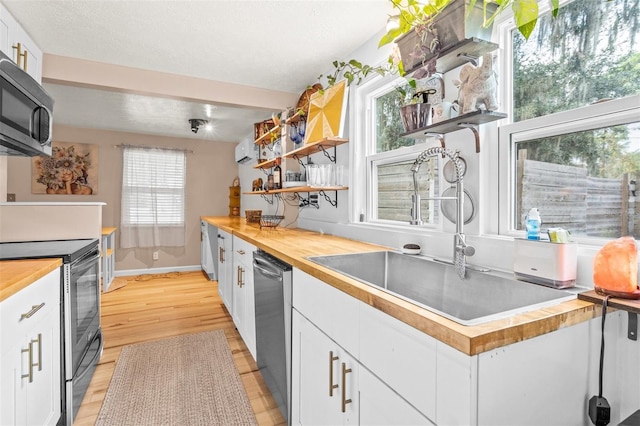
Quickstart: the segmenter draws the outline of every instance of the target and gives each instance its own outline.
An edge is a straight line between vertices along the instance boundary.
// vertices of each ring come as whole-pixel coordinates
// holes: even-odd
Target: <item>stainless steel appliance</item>
[[[291,266],[263,251],[259,250],[253,253],[256,335],[257,365],[279,408],[286,421],[290,425],[291,375],[291,308],[292,286],[292,270]]]
[[[52,116],[54,101],[41,85],[0,51],[0,155],[27,156],[52,155]]]
[[[209,280],[217,280],[218,275],[217,271],[218,265],[216,256],[218,249],[218,236],[217,227],[214,226],[203,220],[201,220],[201,265],[202,269]]]
[[[62,358],[62,416],[60,424],[71,425],[76,415],[102,352],[103,342],[100,326],[100,309],[99,305],[100,277],[99,263],[100,255],[97,239],[0,243],[0,260],[35,258],[61,258],[63,263],[61,278],[61,289],[62,311],[61,317],[63,354]]]

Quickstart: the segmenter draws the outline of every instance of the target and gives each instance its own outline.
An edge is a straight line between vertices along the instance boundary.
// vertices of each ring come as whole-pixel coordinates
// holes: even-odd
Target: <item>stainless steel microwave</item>
[[[24,156],[51,155],[52,151],[52,125],[53,99],[37,81],[20,68],[8,57],[0,51],[0,155]]]

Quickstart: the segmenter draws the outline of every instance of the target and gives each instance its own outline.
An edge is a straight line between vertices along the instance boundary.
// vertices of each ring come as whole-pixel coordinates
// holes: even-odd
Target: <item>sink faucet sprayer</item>
[[[430,197],[429,200],[456,200],[456,232],[454,236],[454,262],[456,271],[460,279],[464,279],[466,272],[466,256],[473,256],[475,253],[475,249],[466,243],[463,231],[464,221],[464,201],[463,178],[462,165],[459,159],[459,150],[453,151],[447,148],[441,147],[431,147],[422,152],[415,160],[411,168],[413,174],[414,192],[412,196],[412,200],[411,219],[410,224],[415,225],[422,225],[420,210],[420,196],[418,192],[417,174],[421,165],[427,158],[439,155],[447,156],[452,162],[454,166],[456,175],[456,197]]]

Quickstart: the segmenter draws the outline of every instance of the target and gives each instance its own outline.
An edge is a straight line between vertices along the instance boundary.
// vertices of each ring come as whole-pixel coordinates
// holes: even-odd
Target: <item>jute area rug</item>
[[[174,337],[156,341],[125,346],[122,350],[96,422],[97,426],[145,425],[257,425],[256,420],[235,365],[223,330]]]

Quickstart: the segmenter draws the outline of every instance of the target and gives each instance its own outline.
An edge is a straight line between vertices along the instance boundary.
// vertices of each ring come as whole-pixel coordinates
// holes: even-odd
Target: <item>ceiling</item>
[[[259,88],[299,94],[309,85],[315,83],[319,74],[329,71],[334,59],[346,59],[354,50],[383,29],[392,5],[389,0],[152,0],[129,1],[125,0],[1,0],[46,54],[82,59]],[[54,119],[56,123],[81,127],[235,142],[252,131],[253,123],[270,117],[270,111],[243,106],[233,107],[197,102],[49,83],[45,79],[44,86],[55,98]],[[213,132],[191,133],[188,118],[210,118],[214,124]]]

